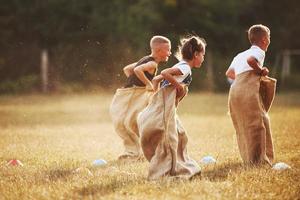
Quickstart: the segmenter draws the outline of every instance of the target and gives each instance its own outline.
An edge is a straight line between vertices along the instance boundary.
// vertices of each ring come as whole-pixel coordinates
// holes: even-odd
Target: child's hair
[[[263,37],[268,35],[270,34],[270,30],[267,26],[260,24],[255,24],[257,25],[253,25],[248,29],[247,33],[248,31],[248,38],[251,44],[255,44],[259,42]]]
[[[166,43],[171,44],[170,40],[167,38],[163,36],[157,35],[155,36],[153,36],[150,41],[150,45],[151,49],[155,49],[157,45],[157,44],[161,44]]]
[[[207,44],[206,45],[206,41],[198,36],[194,35],[190,36],[188,36],[181,39],[178,48],[177,52],[175,53],[175,57],[179,60],[185,59],[186,60],[192,60],[194,57],[194,53],[196,52],[200,52],[204,51]]]

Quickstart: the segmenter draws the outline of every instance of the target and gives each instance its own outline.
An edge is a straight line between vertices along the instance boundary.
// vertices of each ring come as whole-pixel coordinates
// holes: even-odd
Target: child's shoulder
[[[251,52],[251,48],[247,49],[238,53],[235,57],[235,58],[244,57],[242,56],[247,55]]]
[[[143,57],[139,60],[138,61],[136,66],[150,62],[155,62],[155,60],[152,56],[148,55]]]
[[[143,61],[153,61],[154,59],[151,55],[148,55],[144,56],[138,60],[138,62]]]
[[[252,49],[249,48],[247,49],[242,51],[237,54],[240,55],[247,53]]]
[[[181,70],[183,73],[183,71],[187,73],[190,73],[191,72],[191,68],[190,67],[186,61],[181,61],[179,62],[173,66],[173,68],[177,68]]]
[[[179,61],[179,62],[175,64],[172,68],[177,68],[181,69],[190,68],[187,62],[185,61]]]

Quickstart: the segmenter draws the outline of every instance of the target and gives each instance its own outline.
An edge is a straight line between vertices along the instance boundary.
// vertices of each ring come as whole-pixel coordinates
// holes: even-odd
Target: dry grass
[[[217,158],[217,164],[210,166],[202,166],[203,171],[202,177],[190,181],[178,180],[164,180],[152,182],[146,180],[148,162],[130,163],[124,164],[116,161],[117,156],[122,150],[122,143],[114,131],[108,115],[108,107],[112,97],[111,94],[95,94],[59,96],[0,96],[0,199],[114,199],[300,199],[300,93],[279,95],[276,99],[270,113],[272,125],[276,156],[276,160],[288,163],[293,169],[280,172],[265,168],[249,168],[242,165],[239,155],[233,128],[227,112],[227,95],[205,94],[190,94],[179,107],[179,114],[188,132],[190,140],[188,145],[190,156],[198,161],[205,155],[211,155]],[[19,159],[24,163],[24,167],[10,167],[6,166],[7,161],[14,158]],[[102,158],[108,161],[108,166],[95,168],[91,164],[92,160]],[[88,167],[92,173],[93,177],[83,173],[73,173],[77,167]]]

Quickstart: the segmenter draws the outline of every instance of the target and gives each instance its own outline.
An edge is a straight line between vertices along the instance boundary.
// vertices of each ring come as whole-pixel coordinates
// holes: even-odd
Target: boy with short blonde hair
[[[153,92],[152,78],[156,75],[158,64],[162,62],[166,62],[171,54],[171,43],[169,39],[163,36],[155,36],[150,40],[151,54],[142,58],[137,62],[130,64],[123,68],[124,74],[128,77],[124,86],[125,87],[117,89],[116,93],[113,98],[110,108],[110,112],[116,133],[122,138],[125,149],[124,153],[119,156],[119,159],[140,159],[142,155],[139,139],[139,133],[137,127],[137,122],[136,122],[138,113],[147,106],[149,99]]]
[[[261,24],[257,24],[250,27],[248,31],[248,39],[251,44],[251,48],[238,54],[233,60],[226,73],[228,77],[234,80],[229,92],[229,108],[234,127],[236,132],[239,150],[242,158],[245,163],[258,164],[266,163],[271,165],[274,158],[273,148],[270,124],[268,113],[274,97],[275,92],[276,80],[268,77],[267,76],[269,72],[268,68],[263,67],[266,52],[270,43],[270,32],[269,28]]]

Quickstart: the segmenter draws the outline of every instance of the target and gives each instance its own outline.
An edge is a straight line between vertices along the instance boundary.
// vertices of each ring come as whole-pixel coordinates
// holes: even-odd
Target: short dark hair
[[[175,55],[177,59],[182,60],[180,59],[191,60],[194,58],[194,53],[197,52],[201,52],[205,50],[206,45],[207,45],[205,40],[202,38],[196,35],[191,35],[193,36],[188,36],[181,39],[180,41],[180,45],[178,46],[178,50]]]
[[[251,44],[253,44],[257,43],[265,36],[270,34],[270,29],[266,26],[261,24],[257,24],[252,26],[248,29],[247,33],[248,31],[248,38]]]

